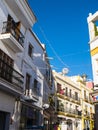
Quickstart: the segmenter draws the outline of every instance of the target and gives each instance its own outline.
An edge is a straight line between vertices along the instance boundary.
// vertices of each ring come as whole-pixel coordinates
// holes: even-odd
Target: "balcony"
[[[37,102],[39,98],[38,94],[37,89],[32,89],[34,90],[28,89],[30,90],[26,89],[25,92],[24,96],[23,94],[23,98],[25,101],[32,102]]]
[[[57,106],[57,110],[59,114],[62,114],[66,116],[66,115],[72,117],[81,117],[82,114],[80,110],[79,112],[78,110],[66,107],[64,109],[64,106],[61,102],[61,104]]]
[[[32,92],[33,97],[37,100],[39,99],[39,93],[38,88],[33,87]]]
[[[74,116],[78,115],[76,116],[81,116],[81,111],[79,111],[76,109],[69,108],[65,108],[65,112],[69,114],[73,114]]]
[[[2,60],[0,58],[0,89],[4,90],[5,91],[14,95],[21,95],[23,91],[23,86],[22,88],[23,84],[23,76],[18,72]]]
[[[76,103],[79,104],[80,104],[80,98],[77,96],[73,94],[70,95],[69,93],[70,96],[69,97],[71,101]]]
[[[87,118],[90,118],[91,114],[92,113],[88,112],[85,108],[84,111],[83,115]]]
[[[57,111],[61,111],[64,112],[64,105],[59,99],[57,102]]]
[[[6,44],[8,46],[14,51],[18,53],[19,52],[23,51],[24,36],[23,35],[17,27],[17,23],[13,23],[12,21],[6,21],[8,22],[3,22],[2,34],[1,32],[0,36],[0,40],[2,40],[2,42]]]
[[[57,96],[58,96],[63,99],[69,100],[75,103],[80,104],[80,98],[79,97],[74,95],[75,94],[71,94],[67,92],[63,92],[65,91],[62,89],[59,90],[58,88],[57,92]]]

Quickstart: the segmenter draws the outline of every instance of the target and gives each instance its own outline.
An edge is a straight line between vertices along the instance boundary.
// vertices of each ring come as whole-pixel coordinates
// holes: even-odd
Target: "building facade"
[[[19,122],[18,116],[20,112],[20,110],[18,109],[20,105],[19,101],[21,96],[23,92],[23,83],[24,79],[20,66],[18,66],[17,61],[17,55],[18,53],[22,53],[24,49],[24,35],[23,35],[25,30],[23,24],[22,25],[20,21],[24,21],[18,18],[19,14],[20,15],[24,17],[26,16],[22,13],[24,12],[18,8],[17,4],[21,5],[19,2],[17,3],[15,1],[9,2],[11,1],[3,1],[1,0],[0,3],[0,44],[0,105],[0,127],[2,130],[11,129],[9,130],[17,129],[16,127]],[[17,11],[17,17],[14,12]],[[14,11],[12,11],[13,9],[14,7]],[[12,8],[10,7],[12,6]]]
[[[89,39],[90,51],[92,64],[92,68],[94,83],[94,89],[97,89],[98,79],[97,81],[98,77],[98,32],[97,34],[98,30],[98,24],[97,26],[98,17],[97,19],[98,15],[98,12],[96,12],[96,13],[92,15],[91,12],[89,15],[87,19],[89,32]]]
[[[82,119],[81,101],[80,97],[81,95],[81,91],[78,85],[73,82],[68,76],[65,76],[54,71],[53,73],[55,85],[56,98],[55,102],[56,100],[56,107],[57,119],[57,123],[61,129],[62,130],[66,129],[71,130],[82,130],[81,117]]]
[[[90,13],[87,19],[88,24],[89,36],[90,53],[91,54],[92,66],[93,77],[94,83],[94,93],[93,91],[92,95],[94,99],[95,111],[95,126],[96,130],[98,130],[98,122],[97,124],[98,118],[98,23],[97,25],[98,19],[98,11],[93,14]]]
[[[61,74],[54,71],[53,73],[55,82],[56,94],[56,107],[57,117],[57,121],[61,130],[65,129],[72,130],[81,130],[83,129],[88,130],[93,130],[94,126],[94,109],[93,100],[90,94],[93,90],[87,86],[86,87],[86,82],[84,82],[82,77],[80,76],[73,76],[71,77],[65,76]]]
[[[44,121],[48,121],[48,125],[46,124],[47,129],[50,121],[50,116],[51,112],[54,108],[55,107],[50,108],[49,96],[53,93],[52,84],[52,77],[51,68],[46,53],[46,49],[32,30],[32,28],[35,22],[36,22],[36,18],[34,14],[30,8],[28,3],[27,0],[0,0],[0,129],[3,130],[22,130],[26,129],[26,130],[34,126],[42,126],[46,123]],[[46,106],[44,109],[44,104],[48,104],[48,112]],[[46,119],[46,114],[47,116],[47,120]]]
[[[82,125],[82,129],[89,130],[87,129],[92,130],[93,130],[94,126],[94,116],[95,112],[94,108],[93,99],[91,95],[91,94],[93,91],[93,83],[89,81],[86,81],[83,76],[73,76],[72,79],[77,84],[81,90],[80,94],[81,96],[80,95],[81,101],[82,116],[81,121]]]

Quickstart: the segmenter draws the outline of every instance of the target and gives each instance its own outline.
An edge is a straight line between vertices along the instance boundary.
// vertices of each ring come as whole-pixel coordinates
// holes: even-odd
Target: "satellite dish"
[[[64,75],[68,73],[69,72],[68,68],[63,68],[62,71],[63,76]]]

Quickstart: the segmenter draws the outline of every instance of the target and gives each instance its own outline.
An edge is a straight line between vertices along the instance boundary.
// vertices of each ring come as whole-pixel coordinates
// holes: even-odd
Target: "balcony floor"
[[[0,40],[8,46],[15,52],[22,52],[23,50],[23,48],[13,36],[11,33],[7,33],[3,34],[0,34]]]
[[[0,79],[0,90],[5,91],[3,92],[10,93],[12,95],[18,97],[16,96],[21,96],[22,92],[23,94],[23,89],[10,83],[5,80],[1,78]]]

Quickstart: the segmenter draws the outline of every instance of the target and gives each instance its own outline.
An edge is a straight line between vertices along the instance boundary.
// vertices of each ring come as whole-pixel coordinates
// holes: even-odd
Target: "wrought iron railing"
[[[65,109],[63,105],[59,105],[58,107],[57,105],[57,111],[60,111],[65,113],[77,115],[81,116],[82,115],[81,111],[79,111],[76,109],[74,109],[66,107],[65,106]]]
[[[23,76],[10,66],[2,60],[0,58],[0,78],[1,78],[11,83],[12,84],[16,85],[16,86],[21,88],[22,90],[23,80]]]
[[[15,39],[19,42],[21,46],[23,46],[24,40],[24,36],[17,27],[15,23],[14,22],[14,25],[12,21],[5,21],[4,23],[3,21],[3,26],[2,31],[3,35],[5,33],[11,33]]]
[[[80,98],[74,94],[70,94],[69,92],[64,92],[64,90],[62,88],[61,90],[57,90],[57,94],[58,93],[72,99],[78,101],[80,104]]]

